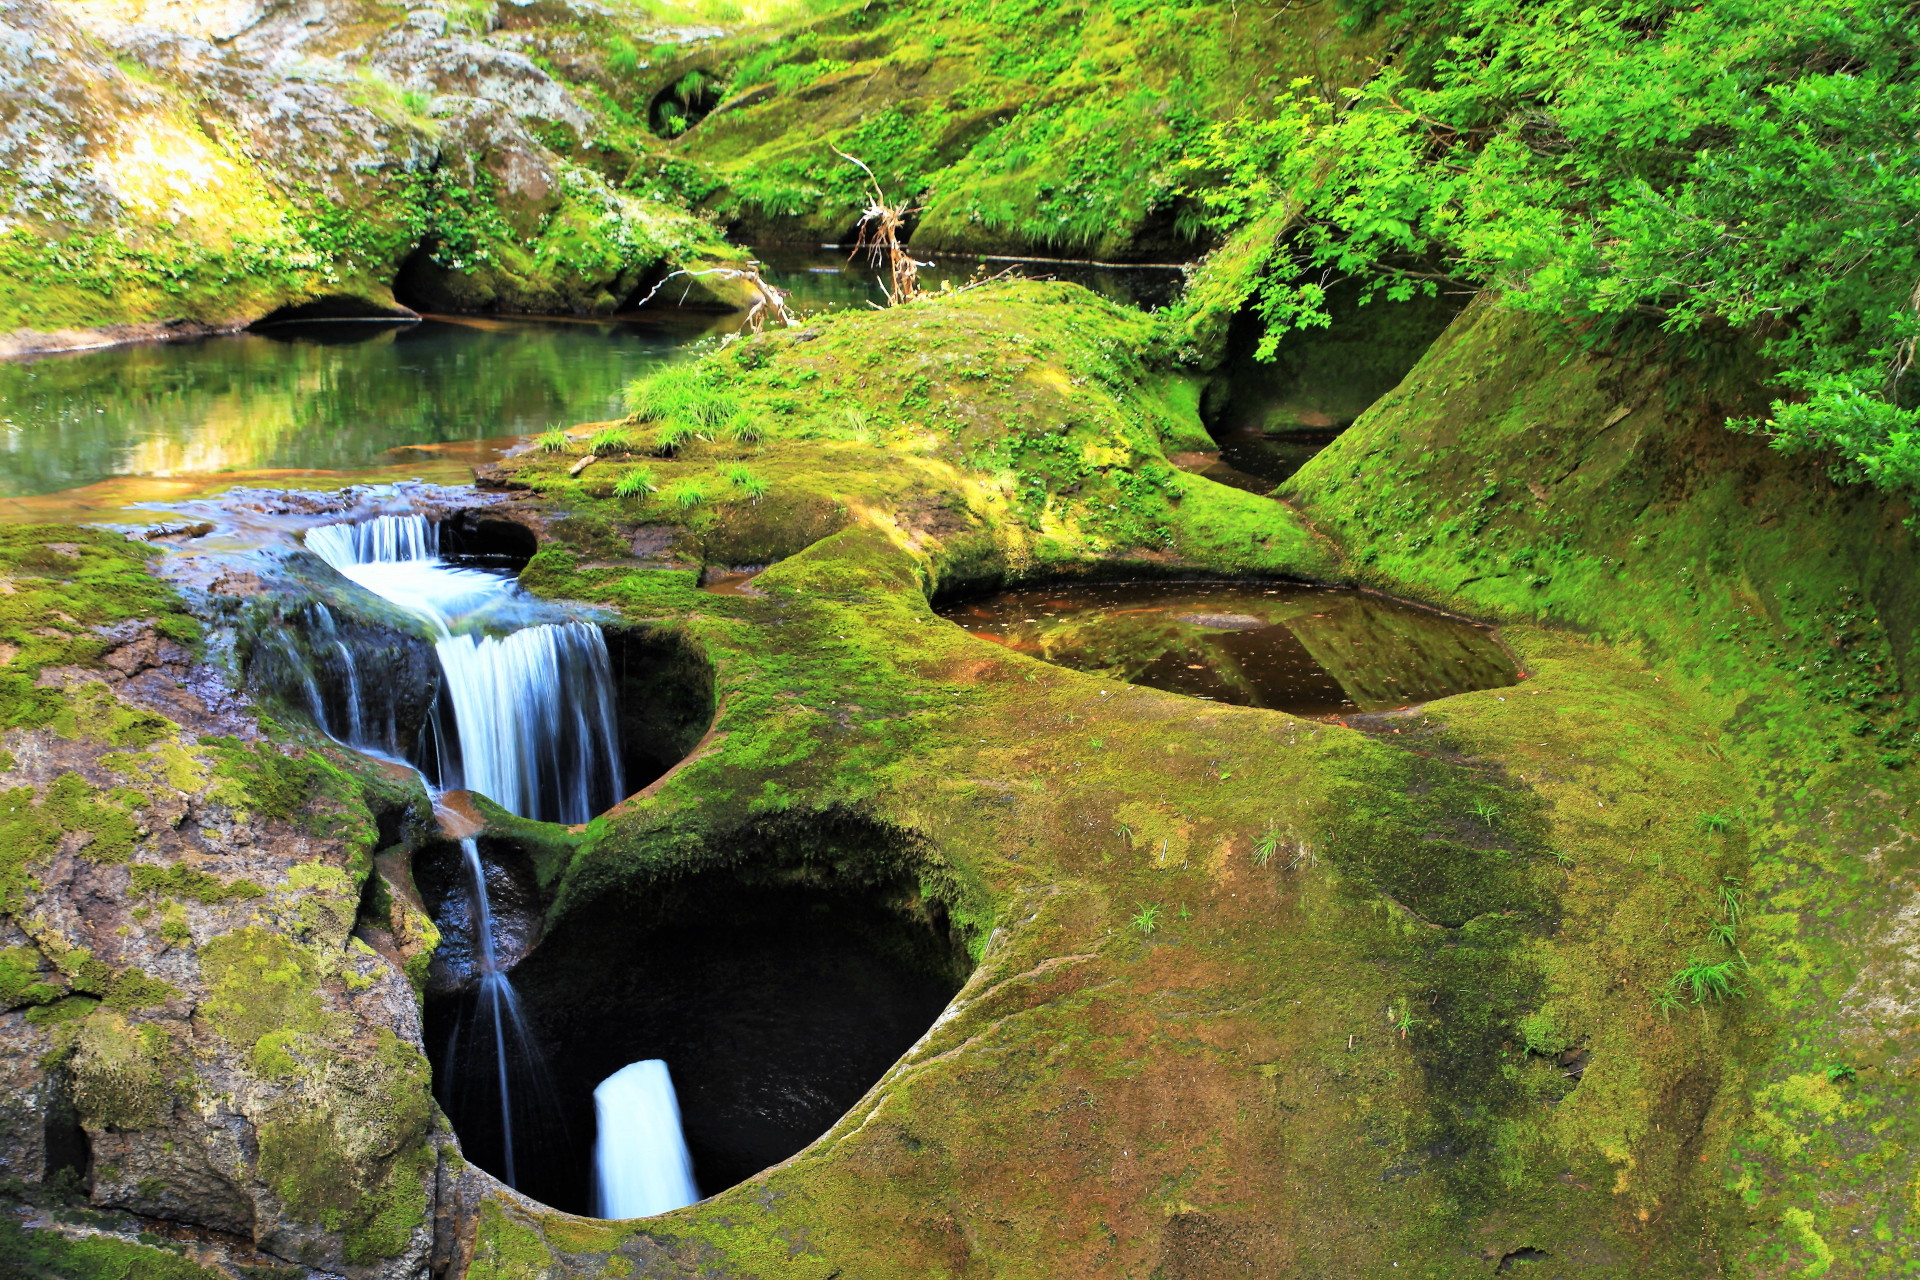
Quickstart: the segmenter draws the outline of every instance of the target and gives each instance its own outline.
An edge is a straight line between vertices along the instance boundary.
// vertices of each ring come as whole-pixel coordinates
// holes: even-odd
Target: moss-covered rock
[[[624,180],[655,140],[634,126],[620,83],[571,85],[541,53],[570,38],[609,48],[647,29],[645,15],[556,5],[500,31],[493,6],[348,3],[299,14],[270,7],[211,12],[164,3],[47,5],[28,1],[9,8],[0,66],[12,88],[0,95],[0,175],[8,179],[0,221],[0,353],[131,338],[231,329],[268,316],[411,315],[407,305],[596,314],[627,304],[647,273],[739,258],[682,200],[641,194]]]
[[[1383,44],[1382,28],[1356,34],[1334,6],[1099,3],[1069,6],[999,0],[849,6],[765,30],[751,30],[655,71],[656,128],[672,137],[677,160],[660,165],[658,185],[686,191],[731,219],[746,241],[848,242],[872,192],[868,177],[827,145],[865,161],[887,199],[920,209],[912,235],[916,248],[938,252],[1021,252],[1125,260],[1176,260],[1190,255],[1200,239],[1183,186],[1182,160],[1209,126],[1247,110],[1263,110],[1270,85],[1305,76],[1326,92],[1355,82]],[[694,104],[689,79],[711,100]]]
[[[1736,1056],[1727,1068],[1675,1067],[1636,1084],[1696,1096],[1702,1120],[1666,1141],[1696,1144],[1701,1191],[1713,1193],[1721,1264],[1734,1274],[1889,1275],[1910,1267],[1913,1160],[1910,874],[1902,818],[1914,801],[1915,548],[1907,503],[1831,482],[1816,466],[1787,459],[1725,427],[1762,401],[1757,367],[1739,346],[1686,354],[1646,342],[1584,352],[1566,334],[1483,299],[1446,336],[1408,380],[1294,479],[1286,492],[1346,549],[1362,579],[1484,615],[1578,632],[1641,657],[1652,680],[1695,705],[1703,769],[1720,781],[1657,820],[1692,826],[1688,869],[1677,870],[1672,850],[1646,850],[1655,885],[1719,909],[1712,935],[1686,934],[1670,965],[1737,960]],[[1638,719],[1596,700],[1579,711],[1616,761],[1593,804],[1644,806],[1651,735],[1682,733],[1669,718]],[[1647,1165],[1614,1155],[1630,1188]],[[1643,979],[1647,1004],[1661,1003],[1657,971]],[[1630,821],[1616,833],[1623,846],[1638,839]]]
[[[1568,1274],[1711,1275],[1724,1255],[1729,1160],[1755,1026],[1750,1006],[1673,987],[1676,973],[1747,947],[1755,845],[1721,691],[1656,669],[1628,638],[1583,638],[1518,617],[1504,634],[1528,673],[1522,683],[1348,726],[1184,699],[1046,665],[971,636],[931,613],[930,593],[1082,574],[1269,574],[1337,578],[1373,572],[1362,547],[1349,562],[1286,506],[1174,471],[1164,456],[1200,434],[1195,383],[1167,362],[1155,324],[1061,285],[987,288],[740,342],[638,393],[633,421],[504,466],[551,535],[522,581],[679,630],[712,664],[717,717],[698,751],[664,779],[589,827],[556,889],[555,922],[706,868],[752,866],[770,831],[828,830],[844,811],[906,835],[887,856],[947,909],[979,964],[946,1016],[831,1133],[787,1163],[698,1206],[649,1223],[591,1226],[503,1197],[482,1197],[469,1273],[817,1275],[1373,1274],[1457,1277],[1548,1256]],[[820,539],[797,552],[756,519],[777,498],[788,512],[834,512]],[[772,560],[741,595],[703,592],[689,565]]]
[[[9,1088],[0,1116],[0,1156],[13,1194],[50,1207],[69,1197],[243,1238],[258,1246],[262,1266],[297,1262],[355,1276],[416,1276],[427,1263],[438,1142],[414,994],[403,975],[352,934],[377,828],[372,809],[424,803],[336,752],[269,742],[251,716],[201,700],[229,678],[194,653],[200,631],[173,594],[149,576],[142,550],[111,533],[14,526],[0,540],[6,709],[0,780],[5,897],[0,902],[5,1012],[0,1014],[0,1072]],[[4,1248],[76,1275],[128,1275],[148,1254],[111,1225],[96,1244],[46,1235],[44,1226]]]

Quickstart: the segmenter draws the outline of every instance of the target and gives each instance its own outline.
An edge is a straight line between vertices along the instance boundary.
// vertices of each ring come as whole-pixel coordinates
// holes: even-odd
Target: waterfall
[[[438,790],[470,788],[519,816],[581,824],[620,798],[621,771],[610,659],[599,627],[576,621],[534,621],[497,635],[484,630],[534,606],[509,576],[449,565],[440,558],[437,527],[419,515],[383,515],[361,523],[325,525],[308,531],[306,546],[340,573],[423,620],[433,640],[442,676],[441,699],[426,756]]]
[[[422,620],[432,641],[441,677],[436,702],[412,753],[435,792],[470,789],[523,817],[582,824],[622,796],[611,660],[600,628],[540,605],[502,574],[449,565],[441,558],[437,527],[419,515],[403,514],[313,528],[306,547],[344,576]],[[441,1077],[486,1124],[498,1115],[503,1181],[517,1188],[521,1172],[516,1132],[542,1146],[554,1137],[544,1063],[498,953],[484,867],[472,836],[459,839],[466,872],[477,970],[476,1002],[455,1025]],[[664,1061],[634,1063],[600,1085],[594,1095],[600,1125],[595,1168],[602,1212],[609,1217],[644,1216],[691,1203],[698,1198],[672,1084]],[[377,680],[363,674],[330,615],[317,605],[306,636],[308,653],[338,645],[338,683],[348,690],[347,741],[364,737],[363,693],[378,696]],[[308,692],[322,730],[335,732],[316,686]]]
[[[594,1091],[598,1135],[595,1154],[596,1211],[601,1218],[616,1219],[650,1216],[693,1203],[699,1198],[690,1157],[682,1133],[677,1099],[666,1062],[656,1058],[631,1064],[603,1081]]]
[[[540,1050],[525,1021],[519,998],[506,971],[499,966],[493,935],[493,921],[485,873],[474,838],[468,837],[459,841],[467,875],[478,984],[477,1001],[468,1051],[489,1061],[501,1133],[504,1166],[499,1175],[510,1187],[519,1187],[515,1139],[515,1077],[537,1088],[546,1078]],[[462,1038],[457,1028],[449,1049],[457,1052]],[[451,1070],[442,1077],[454,1078]]]

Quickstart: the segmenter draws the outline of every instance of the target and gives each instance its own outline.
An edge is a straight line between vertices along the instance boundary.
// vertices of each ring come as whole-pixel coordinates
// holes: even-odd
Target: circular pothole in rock
[[[518,1029],[508,1028],[508,1106],[501,1105],[502,1054],[473,1029],[507,1013],[499,991],[482,988],[429,995],[425,1030],[438,1093],[469,1159],[538,1200],[568,1212],[601,1215],[607,1210],[595,1181],[610,1142],[656,1141],[599,1132],[594,1090],[639,1063],[662,1063],[674,1089],[694,1186],[677,1203],[714,1194],[796,1154],[828,1130],[930,1026],[958,990],[972,963],[939,902],[923,898],[908,865],[910,845],[892,832],[843,818],[821,818],[809,831],[792,824],[757,832],[728,851],[729,869],[709,870],[576,906],[509,976]],[[510,1047],[514,1034],[524,1034],[526,1052]]]
[[[1166,691],[1229,704],[1278,709],[1306,716],[1337,716],[1390,710],[1469,691],[1510,686],[1521,677],[1517,665],[1490,628],[1369,592],[1299,583],[1208,581],[1082,582],[1021,588],[940,603],[938,613],[973,634],[1042,660]]]

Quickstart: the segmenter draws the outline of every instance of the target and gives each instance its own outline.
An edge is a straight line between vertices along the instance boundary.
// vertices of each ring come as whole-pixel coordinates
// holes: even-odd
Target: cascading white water
[[[604,1081],[593,1091],[598,1129],[595,1157],[596,1211],[601,1218],[616,1219],[649,1216],[694,1203],[699,1197],[682,1131],[677,1099],[666,1062],[656,1058],[630,1064]]]
[[[474,838],[459,841],[468,877],[477,968],[479,1013],[491,1047],[504,1153],[504,1168],[499,1176],[510,1186],[518,1186],[514,1132],[513,1063],[538,1052],[536,1045],[526,1025],[516,993],[506,972],[499,966],[493,936],[493,921],[485,874]]]
[[[536,607],[507,576],[445,564],[440,555],[437,526],[410,513],[314,528],[305,545],[343,575],[425,621],[442,673],[440,703],[426,731],[439,739],[431,781],[438,791],[467,788],[522,816],[580,824],[622,794],[610,655],[597,625],[528,615]],[[666,1063],[655,1060],[629,1066],[595,1090],[600,1123],[595,1168],[605,1217],[640,1217],[691,1203],[698,1198]],[[537,1095],[545,1069],[508,974],[498,963],[484,866],[473,838],[459,841],[469,881],[478,988],[471,1033],[454,1032],[449,1051],[481,1069],[497,1096],[505,1182],[517,1186],[516,1094],[530,1084]],[[343,651],[352,735],[360,736],[362,682],[350,652]],[[338,643],[330,614],[315,615],[324,643]],[[463,1078],[451,1063],[446,1078]]]
[[[492,635],[481,630],[517,607],[532,605],[509,576],[448,565],[440,557],[437,527],[419,515],[383,515],[361,523],[322,526],[308,532],[307,546],[340,573],[425,621],[432,636],[443,675],[443,706],[456,750],[443,751],[435,781],[440,790],[470,788],[519,816],[579,824],[620,796],[620,759],[610,660],[600,628],[586,623],[540,621]]]

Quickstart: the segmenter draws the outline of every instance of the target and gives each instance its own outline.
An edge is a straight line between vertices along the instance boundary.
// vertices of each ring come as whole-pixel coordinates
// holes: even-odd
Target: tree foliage
[[[1295,81],[1264,120],[1242,117],[1213,129],[1191,179],[1217,230],[1230,231],[1281,208],[1287,230],[1270,252],[1256,302],[1271,343],[1289,329],[1326,323],[1325,288],[1337,278],[1361,277],[1369,294],[1403,298],[1455,284],[1496,289],[1507,305],[1587,322],[1585,331],[1606,336],[1637,322],[1696,337],[1730,329],[1752,336],[1776,372],[1779,394],[1767,419],[1733,425],[1763,432],[1785,451],[1825,451],[1840,476],[1901,490],[1920,489],[1920,376],[1913,372],[1920,308],[1920,4],[1838,0],[1431,0],[1398,13],[1394,56],[1365,84],[1329,102]]]

